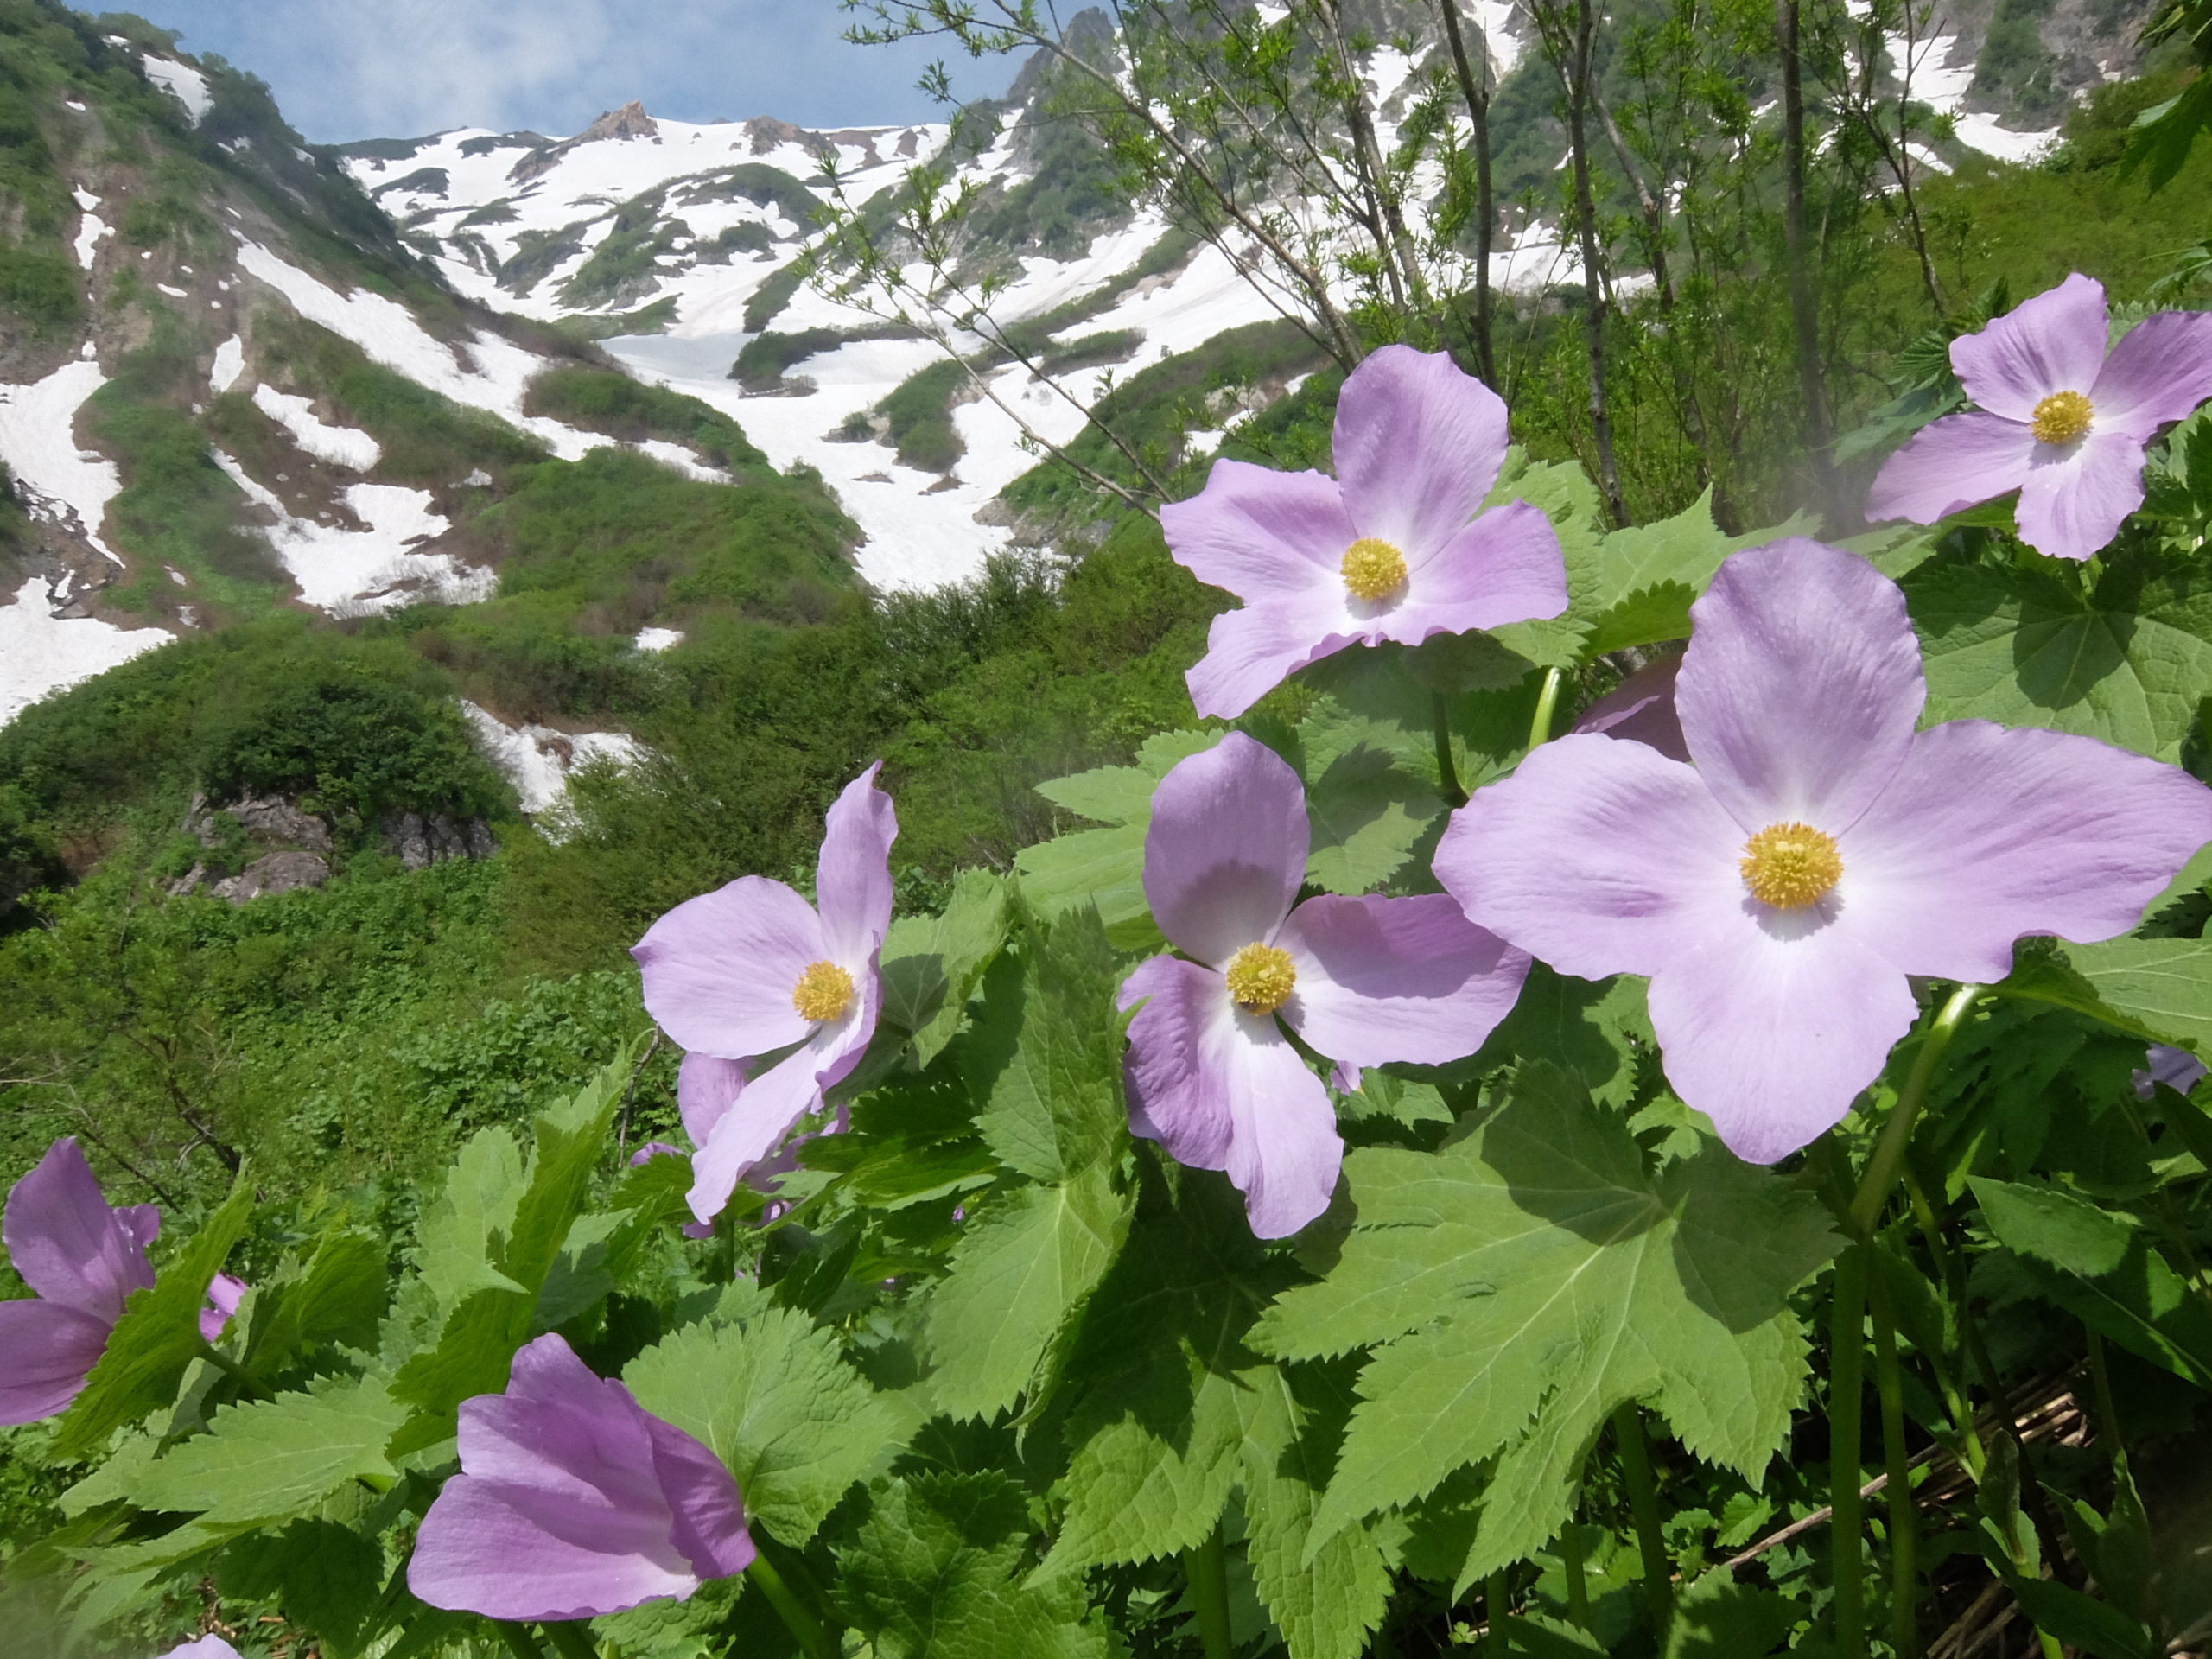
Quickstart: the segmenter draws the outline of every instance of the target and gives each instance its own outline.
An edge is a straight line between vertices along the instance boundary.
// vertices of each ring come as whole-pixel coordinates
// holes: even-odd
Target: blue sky
[[[769,115],[816,127],[944,118],[913,84],[937,51],[918,43],[894,48],[851,47],[838,37],[851,18],[828,0],[124,0],[124,4],[180,35],[186,51],[216,53],[269,82],[290,123],[315,142],[418,135],[465,125],[570,134],[605,111],[639,98],[655,114],[693,122]],[[1013,63],[949,61],[963,97],[996,94],[1011,81]]]

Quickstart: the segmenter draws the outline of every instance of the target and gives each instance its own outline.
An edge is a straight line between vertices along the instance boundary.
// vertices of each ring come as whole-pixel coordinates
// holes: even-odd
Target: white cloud
[[[617,0],[388,0],[372,8],[353,0],[175,0],[148,14],[181,34],[187,51],[213,51],[269,82],[287,117],[312,139],[332,142],[373,137],[410,137],[464,125],[572,133],[603,111],[639,98],[654,112],[689,121],[767,115],[818,127],[943,118],[912,84],[937,50],[918,43],[893,48],[850,47],[838,37],[852,18],[825,0],[696,0],[676,5]],[[982,95],[1004,89],[1014,71],[1010,63],[951,63],[963,93]]]

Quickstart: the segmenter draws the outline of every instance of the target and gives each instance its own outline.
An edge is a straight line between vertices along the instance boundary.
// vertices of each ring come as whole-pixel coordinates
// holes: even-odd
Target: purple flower
[[[702,1581],[741,1573],[754,1558],[738,1486],[708,1446],[640,1408],[622,1383],[594,1376],[557,1334],[548,1334],[518,1351],[505,1393],[468,1399],[459,1408],[458,1445],[462,1472],[447,1482],[423,1519],[407,1573],[410,1590],[430,1605],[509,1620],[567,1620],[617,1612],[659,1598],[687,1599]]]
[[[156,1282],[144,1250],[160,1232],[159,1215],[151,1205],[111,1208],[73,1137],[57,1140],[37,1166],[10,1188],[0,1226],[15,1270],[35,1296],[0,1304],[0,1424],[22,1424],[57,1414],[80,1392],[132,1293]]]
[[[1336,480],[1317,472],[1283,473],[1232,461],[1217,461],[1200,495],[1162,508],[1160,519],[1174,557],[1204,582],[1230,591],[1246,603],[1212,621],[1207,655],[1186,677],[1198,713],[1235,718],[1293,671],[1355,643],[1404,643],[1561,613],[1568,603],[1563,559],[1555,531],[1541,511],[1518,500],[1475,518],[1498,476],[1507,449],[1507,410],[1497,395],[1438,354],[1390,345],[1370,355],[1344,383],[1335,418]]]
[[[631,1167],[640,1167],[658,1156],[672,1156],[680,1158],[685,1156],[680,1148],[670,1143],[660,1141],[651,1141],[639,1147],[628,1160]]]
[[[2163,1084],[2186,1096],[2207,1074],[2207,1066],[2187,1050],[2164,1045],[2152,1045],[2146,1052],[2146,1068],[2132,1073],[2133,1088],[2138,1097],[2147,1102],[2154,1097],[2157,1084]]]
[[[1627,677],[1616,690],[1586,709],[1573,729],[1580,733],[1600,733],[1612,737],[1643,742],[1674,760],[1689,760],[1675,703],[1675,686],[1683,658],[1678,653],[1652,662]]]
[[[1908,974],[1975,983],[2005,976],[2017,938],[2042,932],[2088,943],[2125,934],[2186,858],[2212,836],[2212,792],[2177,768],[2079,736],[1964,720],[1916,732],[1926,686],[1901,592],[1859,556],[1805,540],[1788,540],[1731,556],[1692,611],[1695,630],[1679,674],[1676,702],[1692,766],[1640,744],[1576,734],[1541,747],[1455,814],[1434,861],[1438,877],[1475,920],[1564,972],[1592,979],[1624,972],[1650,976],[1649,1011],[1675,1091],[1714,1121],[1725,1142],[1747,1160],[1777,1160],[1841,1119],[1916,1016]]]
[[[817,870],[818,909],[784,883],[750,875],[677,906],[654,924],[632,953],[640,966],[645,1006],[664,1031],[688,1051],[678,1074],[678,1105],[695,1146],[690,1206],[700,1221],[709,1221],[725,1206],[741,1174],[770,1155],[798,1119],[823,1105],[823,1092],[852,1072],[873,1034],[881,1001],[878,961],[893,906],[887,855],[897,829],[890,798],[874,786],[880,762],[849,785],[830,810]]]
[[[162,1656],[160,1659],[242,1659],[233,1646],[219,1636],[209,1634],[187,1643]]]
[[[199,1325],[202,1338],[211,1344],[219,1339],[238,1310],[249,1287],[245,1281],[225,1273],[218,1273],[211,1282],[207,1294],[207,1305],[200,1313]]]
[[[1309,829],[1303,789],[1289,766],[1251,738],[1232,732],[1215,748],[1179,762],[1156,789],[1146,843],[1144,887],[1155,921],[1185,958],[1160,955],[1141,964],[1122,984],[1121,1007],[1143,1002],[1130,1025],[1126,1072],[1132,1128],[1188,1166],[1224,1170],[1243,1194],[1254,1232],[1268,1238],[1294,1233],[1327,1207],[1344,1151],[1329,1095],[1284,1030],[1337,1064],[1340,1087],[1357,1088],[1357,1068],[1395,1061],[1438,1065],[1473,1052],[1516,1001],[1528,957],[1466,919],[1447,897],[1320,896],[1296,903],[1308,855]]]
[[[1916,434],[1884,465],[1871,493],[1869,516],[1930,524],[1974,504],[2019,490],[2017,516],[2021,538],[2047,556],[2084,560],[2107,544],[2145,498],[2141,478],[2146,445],[2162,426],[2186,416],[2212,394],[2212,314],[2158,312],[2137,325],[2107,354],[2107,310],[2101,284],[2076,273],[1950,346],[1952,365],[1979,410],[1937,420]]]

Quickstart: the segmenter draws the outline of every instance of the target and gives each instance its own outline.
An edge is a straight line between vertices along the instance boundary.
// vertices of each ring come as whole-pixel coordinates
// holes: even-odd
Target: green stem
[[[1910,1459],[1906,1446],[1902,1382],[1890,1293],[1878,1263],[1875,1263],[1869,1287],[1875,1340],[1877,1387],[1882,1419],[1891,1538],[1892,1638],[1897,1659],[1912,1659],[1917,1652],[1917,1618],[1916,1514],[1912,1489]]]
[[[1958,1438],[1957,1452],[1979,1488],[1986,1469],[1986,1453],[1970,1404],[1945,1357],[1928,1355]],[[1923,1190],[1908,1167],[1904,1179],[1907,1193],[1936,1268],[1937,1281],[1951,1297],[1963,1332],[1965,1325],[1964,1283],[1953,1258],[1942,1240],[1940,1222]]]
[[[1578,1503],[1577,1516],[1571,1517],[1560,1537],[1560,1551],[1570,1618],[1576,1627],[1586,1632],[1590,1631],[1590,1613],[1584,1551],[1580,1529]]]
[[[1488,1575],[1485,1586],[1485,1614],[1489,1635],[1484,1651],[1489,1654],[1505,1655],[1510,1651],[1509,1639],[1503,1621],[1510,1617],[1509,1581],[1505,1572],[1500,1568]]]
[[[1564,678],[1563,671],[1555,666],[1547,669],[1532,720],[1528,746],[1530,751],[1548,741]]]
[[[1448,805],[1453,808],[1464,805],[1469,798],[1458,779],[1452,753],[1447,700],[1442,692],[1433,692],[1432,696],[1434,748],[1440,779],[1440,792]]]
[[[2085,1327],[2097,1407],[2099,1436],[2106,1442],[2117,1492],[2133,1487],[2132,1474],[2113,1398],[2104,1345],[2100,1334]]]
[[[1664,1545],[1656,1482],[1638,1407],[1632,1402],[1618,1408],[1611,1415],[1616,1441],[1622,1460],[1655,1631],[1662,1649],[1673,1611],[1672,1572]]]
[[[1954,990],[1929,1027],[1897,1103],[1883,1129],[1853,1202],[1850,1218],[1862,1235],[1872,1232],[1888,1199],[1930,1085],[1952,1041],[1984,988],[1977,984],[1961,984]]]
[[[525,1625],[506,1621],[493,1621],[493,1626],[516,1659],[544,1659],[543,1652]]]
[[[1865,1645],[1860,1443],[1863,1410],[1864,1312],[1868,1268],[1868,1246],[1859,1242],[1848,1247],[1839,1261],[1835,1281],[1831,1344],[1829,1408],[1831,1455],[1830,1484],[1835,1648],[1839,1659],[1863,1659]]]
[[[582,1623],[575,1621],[549,1621],[541,1623],[540,1628],[556,1651],[563,1659],[600,1659],[597,1646],[590,1638]]]
[[[818,1659],[839,1659],[839,1647],[831,1641],[821,1621],[793,1591],[762,1551],[746,1570],[747,1577],[756,1584],[804,1652]]]
[[[1233,1659],[1234,1647],[1230,1624],[1224,1544],[1218,1524],[1205,1541],[1184,1552],[1183,1560],[1188,1588],[1206,1659]]]

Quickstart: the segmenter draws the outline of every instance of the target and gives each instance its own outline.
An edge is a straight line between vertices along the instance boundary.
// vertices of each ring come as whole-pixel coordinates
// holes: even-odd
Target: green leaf
[[[2122,938],[2088,946],[2042,938],[2027,938],[2016,944],[2014,971],[1996,988],[2004,995],[2064,1006],[2151,1042],[2170,1043],[2201,1053],[2212,1052],[2212,941],[2185,938]]]
[[[2063,577],[2045,573],[1948,563],[1920,567],[1903,584],[1921,640],[1929,682],[1928,724],[1970,716],[2082,734],[2168,761],[2177,761],[2212,678],[2212,591],[2186,577],[2148,578],[2133,568],[2114,568],[2086,596]]]
[[[1777,1592],[1738,1581],[1732,1572],[1719,1568],[1700,1577],[1678,1597],[1663,1659],[1754,1659],[1770,1653],[1799,1624],[1809,1618],[1808,1610]]]
[[[222,1408],[212,1419],[207,1433],[185,1440],[138,1473],[125,1488],[130,1501],[144,1510],[195,1514],[208,1525],[257,1524],[308,1513],[336,1488],[361,1476],[391,1478],[396,1472],[385,1457],[385,1446],[409,1415],[405,1407],[393,1401],[381,1379],[319,1379],[309,1391]]]
[[[930,1387],[938,1408],[952,1418],[989,1417],[1015,1403],[1055,1339],[1105,1275],[1128,1233],[1129,1207],[1104,1169],[1092,1165],[1062,1185],[1019,1185],[969,1217],[952,1254],[950,1274],[929,1288],[925,1342],[934,1366]]]
[[[365,1651],[382,1595],[386,1570],[382,1548],[376,1542],[329,1520],[297,1520],[280,1531],[250,1534],[228,1545],[217,1572],[217,1582],[224,1595],[246,1600],[281,1600],[287,1624],[315,1637],[328,1659],[354,1659]]]
[[[1069,811],[1115,828],[1071,832],[1021,849],[1014,861],[1024,899],[1047,918],[1095,904],[1110,938],[1122,949],[1148,949],[1159,942],[1141,886],[1143,848],[1153,791],[1179,760],[1216,746],[1219,733],[1187,731],[1154,735],[1141,746],[1135,766],[1106,767],[1039,785],[1039,792]]]
[[[735,1325],[691,1325],[647,1350],[626,1368],[624,1379],[643,1407],[708,1445],[731,1470],[745,1498],[747,1512],[779,1540],[797,1548],[804,1545],[847,1490],[889,1449],[892,1416],[861,1377],[846,1363],[836,1338],[793,1310],[767,1306]]]
[[[2165,1650],[2144,1628],[2117,1608],[2056,1581],[2014,1576],[2007,1586],[2037,1628],[2064,1644],[2098,1659],[2148,1659]]]
[[[1007,1166],[1041,1181],[1064,1181],[1118,1154],[1127,1138],[1121,1088],[1122,1029],[1114,1007],[1117,978],[1111,949],[1096,914],[1086,909],[1065,914],[1048,931],[1034,931],[1024,950],[1001,957],[987,977],[984,1009],[961,1053],[962,1067],[975,1098],[982,1102],[979,1126],[993,1153]]]
[[[458,1303],[440,1302],[442,1318],[435,1343],[402,1363],[391,1382],[393,1397],[416,1408],[416,1415],[393,1443],[394,1456],[430,1446],[454,1432],[454,1413],[462,1399],[504,1389],[514,1351],[531,1337],[539,1297],[588,1195],[590,1179],[634,1066],[634,1042],[582,1090],[537,1118],[532,1156],[527,1172],[514,1172],[509,1153],[481,1136],[471,1143],[454,1179],[464,1184],[425,1239],[426,1258],[435,1236],[467,1247],[480,1236],[482,1261],[461,1270],[444,1269],[445,1283],[461,1296]],[[431,1258],[425,1262],[426,1277],[437,1265]]]
[[[1334,757],[1308,785],[1307,807],[1312,837],[1306,878],[1326,892],[1351,895],[1370,893],[1397,874],[1445,807],[1433,784],[1401,768],[1389,751],[1363,743]]]
[[[1594,982],[1558,974],[1541,963],[1534,963],[1513,1009],[1484,1044],[1476,1064],[1501,1065],[1516,1058],[1551,1061],[1580,1083],[1603,1105],[1624,1105],[1635,1093],[1638,1054],[1656,1052],[1645,1006],[1647,982],[1633,976]]]
[[[1381,1547],[1365,1529],[1352,1528],[1317,1541],[1313,1529],[1352,1405],[1346,1366],[1265,1367],[1253,1372],[1255,1404],[1248,1421],[1242,1456],[1248,1555],[1256,1590],[1288,1645],[1291,1659],[1359,1659],[1386,1613],[1393,1584],[1390,1566]]]
[[[2139,1230],[2122,1217],[2048,1186],[2013,1184],[1977,1176],[1967,1180],[1992,1230],[2008,1248],[2065,1270],[2088,1277],[2101,1277],[2116,1270],[2139,1241]]]
[[[876,1489],[871,1510],[850,1544],[838,1549],[838,1597],[842,1607],[881,1659],[1101,1659],[1117,1650],[1103,1624],[1089,1618],[1082,1580],[1023,1586],[1030,1530],[1024,1491],[995,1471],[968,1474],[922,1474]]]
[[[2050,1191],[2019,1187],[1978,1178],[1971,1182],[1993,1235],[2018,1256],[2023,1268],[2042,1294],[2110,1339],[2202,1387],[2212,1388],[2212,1312],[2141,1233],[2133,1232],[2116,1252],[2116,1223],[2088,1213],[2092,1207]]]
[[[487,1288],[520,1290],[496,1266],[522,1195],[523,1157],[512,1133],[502,1126],[481,1130],[465,1144],[441,1194],[425,1214],[418,1230],[424,1281],[436,1294],[440,1307],[450,1310],[476,1291]]]
[[[1005,944],[1012,920],[1007,883],[990,872],[969,870],[956,876],[952,897],[941,916],[900,918],[891,926],[881,963],[884,988],[883,1019],[912,1034],[916,1064],[925,1066],[950,1042],[981,976]]]
[[[1233,1489],[1265,1364],[1243,1342],[1259,1305],[1290,1269],[1265,1255],[1252,1238],[1234,1192],[1217,1175],[1184,1179],[1175,1206],[1141,1212],[1120,1258],[1085,1313],[1066,1371],[1081,1386],[1066,1422],[1071,1456],[1062,1485],[1068,1502],[1060,1535],[1039,1574],[1054,1575],[1093,1565],[1159,1559],[1188,1548],[1210,1535]]]
[[[350,1229],[325,1235],[304,1268],[294,1268],[259,1289],[242,1363],[257,1376],[272,1373],[297,1354],[323,1342],[365,1349],[372,1346],[391,1294],[385,1252],[380,1239]]]
[[[1690,631],[1688,608],[1731,553],[1788,537],[1816,534],[1816,522],[1802,515],[1783,524],[1732,537],[1714,523],[1710,487],[1696,501],[1673,518],[1644,525],[1627,527],[1607,533],[1597,548],[1594,575],[1586,595],[1579,595],[1574,613],[1586,619],[1586,638],[1582,654],[1585,661],[1614,650],[1688,637]]]
[[[246,1227],[255,1199],[247,1173],[241,1171],[226,1201],[168,1262],[151,1288],[133,1292],[82,1392],[70,1406],[56,1433],[52,1455],[62,1462],[84,1459],[103,1446],[114,1431],[172,1402],[186,1371],[206,1351],[198,1320],[208,1286]]]
[[[1602,547],[1604,506],[1596,486],[1577,462],[1531,462],[1517,446],[1510,451],[1503,468],[1485,504],[1487,507],[1518,499],[1545,512],[1560,539],[1570,601],[1562,617],[1516,623],[1489,631],[1500,644],[1540,667],[1570,667],[1581,658],[1587,627],[1610,602],[1603,596],[1605,578]]]
[[[1637,1400],[1663,1412],[1691,1452],[1756,1478],[1783,1437],[1805,1373],[1805,1337],[1785,1302],[1790,1288],[1831,1255],[1838,1242],[1817,1199],[1713,1147],[1650,1176],[1628,1128],[1554,1067],[1532,1062],[1514,1080],[1512,1102],[1475,1135],[1434,1156],[1383,1148],[1357,1151],[1345,1162],[1355,1222],[1324,1282],[1288,1291],[1261,1319],[1254,1345],[1283,1358],[1311,1358],[1378,1347],[1358,1383],[1361,1399],[1315,1532],[1322,1537],[1376,1511],[1411,1503],[1464,1464],[1499,1459],[1465,1573],[1471,1579],[1535,1550],[1565,1522],[1581,1458],[1615,1407]]]

